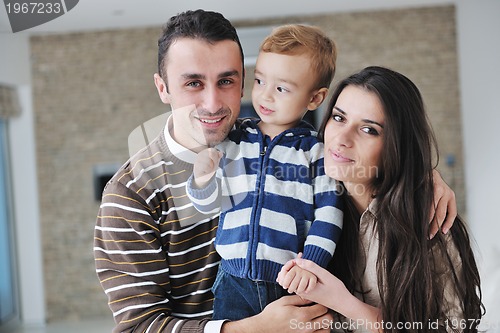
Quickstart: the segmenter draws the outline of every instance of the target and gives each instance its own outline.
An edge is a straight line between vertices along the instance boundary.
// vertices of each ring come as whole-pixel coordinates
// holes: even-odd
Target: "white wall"
[[[459,1],[457,14],[461,97],[465,157],[466,195],[468,219],[479,248],[479,260],[484,293],[484,302],[487,310],[485,327],[500,333],[500,243],[498,239],[500,232],[500,215],[498,211],[500,182],[500,141],[499,137],[500,113],[500,0],[483,0],[467,1]]]
[[[0,38],[0,44],[2,48],[0,55],[0,83],[14,85],[17,89],[23,114],[8,121],[10,159],[12,163],[11,168],[15,224],[18,277],[18,284],[20,291],[20,313],[21,319],[27,326],[40,326],[45,324],[45,305],[39,216],[37,179],[36,172],[36,154],[34,136],[30,67],[28,35],[22,34],[13,34],[1,33]]]
[[[465,160],[467,191],[467,204],[468,218],[484,255],[490,253],[494,248],[500,252],[499,243],[496,238],[500,233],[500,216],[495,205],[499,202],[500,176],[499,168],[500,162],[500,140],[497,133],[500,125],[500,14],[500,1],[494,0],[461,1],[458,10],[458,35],[462,116],[465,147]]]

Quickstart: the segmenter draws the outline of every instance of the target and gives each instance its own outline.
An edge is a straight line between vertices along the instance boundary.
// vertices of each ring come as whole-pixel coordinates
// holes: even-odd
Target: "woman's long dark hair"
[[[458,216],[450,231],[453,243],[447,244],[445,237],[438,233],[433,240],[428,240],[429,226],[429,213],[433,204],[434,191],[433,182],[433,150],[437,153],[436,141],[426,115],[421,95],[417,87],[404,75],[383,67],[368,67],[340,82],[333,94],[328,107],[329,113],[325,116],[319,131],[321,138],[339,96],[345,87],[352,85],[365,89],[377,95],[384,109],[385,121],[380,173],[373,184],[377,197],[376,228],[379,239],[377,270],[383,320],[394,324],[394,328],[385,327],[385,332],[396,331],[395,323],[422,323],[422,325],[399,331],[417,332],[436,331],[429,323],[446,317],[443,301],[444,287],[432,273],[437,262],[444,261],[450,273],[448,278],[452,280],[465,320],[466,325],[457,328],[461,331],[477,331],[477,325],[483,313],[483,306],[481,300],[480,279],[466,226]],[[360,256],[359,227],[360,215],[347,194],[345,200],[344,229],[333,260],[332,270],[346,285],[351,292],[365,293],[361,280],[365,263]],[[455,244],[461,260],[461,270],[454,266],[448,249]]]

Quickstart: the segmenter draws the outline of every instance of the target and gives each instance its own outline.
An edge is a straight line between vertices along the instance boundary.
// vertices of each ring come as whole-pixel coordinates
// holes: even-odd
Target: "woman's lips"
[[[337,151],[331,151],[330,149],[330,154],[333,160],[337,162],[344,163],[351,163],[355,161],[344,156]]]

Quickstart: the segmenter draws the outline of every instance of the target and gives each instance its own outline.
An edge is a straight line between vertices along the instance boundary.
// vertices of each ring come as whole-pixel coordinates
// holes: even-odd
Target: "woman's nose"
[[[336,129],[337,133],[335,133],[335,140],[337,145],[340,146],[347,147],[349,148],[353,146],[353,131],[355,130],[347,126],[344,127],[341,127]]]

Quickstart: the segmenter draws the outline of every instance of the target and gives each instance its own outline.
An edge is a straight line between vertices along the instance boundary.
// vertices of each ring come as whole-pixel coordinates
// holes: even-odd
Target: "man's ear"
[[[162,102],[166,104],[170,104],[170,94],[169,96],[167,85],[157,72],[154,75],[154,82],[158,92],[160,98]]]
[[[313,95],[307,107],[308,110],[314,110],[318,108],[322,103],[325,99],[328,93],[328,88],[323,87],[313,93]]]

